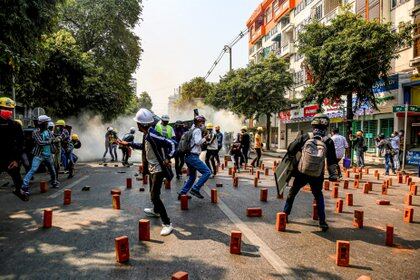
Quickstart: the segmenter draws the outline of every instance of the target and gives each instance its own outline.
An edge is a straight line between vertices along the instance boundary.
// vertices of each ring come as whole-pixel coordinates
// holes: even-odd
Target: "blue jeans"
[[[385,154],[384,159],[385,157],[385,164],[386,174],[390,174],[389,173],[390,166],[392,168],[395,173],[395,169],[392,165],[392,161],[393,159],[391,155],[392,154]]]
[[[31,179],[35,173],[38,169],[42,162],[44,162],[49,171],[51,179],[51,182],[56,183],[56,173],[55,173],[53,157],[52,155],[48,156],[40,155],[42,156],[34,156],[32,163],[31,169],[29,171],[25,176],[23,180],[23,184],[22,189],[26,191],[28,190],[29,183]]]
[[[195,154],[187,154],[185,157],[185,163],[186,163],[189,170],[189,175],[188,179],[185,183],[180,193],[181,194],[185,194],[192,188],[197,191],[201,190],[200,189],[209,178],[211,175],[211,171],[204,162],[199,159],[199,155]],[[197,176],[197,169],[202,175],[195,185],[193,186]]]
[[[365,163],[364,162],[364,154],[363,150],[359,149],[361,150],[356,150],[357,164],[358,167],[364,167]]]

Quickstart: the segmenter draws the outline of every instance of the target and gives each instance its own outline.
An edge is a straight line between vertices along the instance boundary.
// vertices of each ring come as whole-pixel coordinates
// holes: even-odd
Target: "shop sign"
[[[407,154],[407,163],[413,165],[420,165],[420,151],[408,151]]]
[[[405,112],[405,105],[400,105],[398,106],[393,106],[393,112],[396,113],[401,112]],[[411,106],[408,106],[408,112],[420,112],[420,106],[413,105],[409,105]]]
[[[382,79],[375,84],[372,88],[372,90],[375,95],[379,93],[388,92],[392,90],[395,90],[399,88],[399,79],[398,74],[395,74],[388,77],[388,83],[385,83],[385,80]]]
[[[311,117],[317,114],[317,113],[319,109],[319,107],[316,103],[316,105],[312,105],[304,107],[304,117]]]
[[[304,112],[302,111],[305,111],[301,108],[297,109],[290,110],[290,118],[291,120],[301,118],[304,116]]]
[[[283,111],[279,113],[279,119],[284,121],[286,120],[290,120],[290,115],[291,115],[289,110],[287,111]]]

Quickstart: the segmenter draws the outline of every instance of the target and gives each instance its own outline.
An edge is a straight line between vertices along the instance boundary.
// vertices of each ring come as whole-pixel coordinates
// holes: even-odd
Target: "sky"
[[[262,0],[143,0],[144,7],[141,22],[134,32],[140,37],[143,51],[136,74],[137,84],[137,94],[146,90],[152,97],[154,112],[158,114],[167,113],[168,97],[173,94],[175,88],[197,76],[204,76],[224,46],[235,38],[240,32],[246,28],[246,21]],[[233,49],[233,69],[245,66],[248,61],[248,34],[242,40],[237,43]],[[227,53],[207,80],[216,83],[223,74],[229,69]]]

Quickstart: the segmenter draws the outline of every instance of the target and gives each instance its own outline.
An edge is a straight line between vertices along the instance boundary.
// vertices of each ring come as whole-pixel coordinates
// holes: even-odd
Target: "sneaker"
[[[184,194],[178,194],[178,200],[181,200],[181,196]],[[190,195],[186,195],[188,199],[191,199],[192,197]]]
[[[385,175],[388,176],[389,176],[389,172],[386,172]]]
[[[323,232],[326,232],[329,228],[328,224],[324,221],[325,222],[321,222],[320,221],[319,226]]]
[[[59,182],[58,181],[53,183],[52,184],[52,188],[59,188]]]
[[[151,208],[145,208],[144,211],[145,212],[147,216],[152,217],[156,217],[156,218],[160,217],[160,214],[153,212],[155,211]]]
[[[170,234],[172,234],[170,233],[174,230],[173,229],[172,223],[168,225],[164,225],[164,224],[162,225],[161,236],[166,236]]]
[[[22,190],[14,190],[13,193],[14,194],[18,197],[23,201],[29,201],[29,193],[26,192]]]
[[[200,199],[204,199],[204,195],[203,197],[200,192],[196,190],[192,189],[190,190],[190,194]]]

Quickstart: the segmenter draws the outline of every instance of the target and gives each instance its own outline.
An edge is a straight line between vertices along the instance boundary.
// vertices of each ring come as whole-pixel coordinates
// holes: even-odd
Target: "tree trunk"
[[[267,139],[266,146],[267,150],[270,150],[271,136],[271,114],[266,114],[266,119],[267,123],[266,121],[267,135]]]
[[[352,134],[352,124],[354,115],[352,105],[352,93],[348,93],[350,94],[347,94],[346,107],[346,134],[345,136],[349,144],[350,149],[347,149],[346,153],[347,157],[351,158],[351,150],[352,150],[350,138],[349,136]]]

